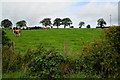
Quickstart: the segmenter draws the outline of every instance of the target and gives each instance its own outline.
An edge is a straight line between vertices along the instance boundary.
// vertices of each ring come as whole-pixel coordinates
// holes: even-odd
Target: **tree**
[[[89,23],[86,27],[86,28],[90,28],[90,27]]]
[[[20,20],[22,21],[18,21],[16,24],[17,28],[18,26],[21,27],[26,26],[26,21],[24,20]]]
[[[5,45],[9,47],[11,46],[11,42],[9,41],[11,41],[8,37],[7,35],[6,37],[6,33],[3,29],[2,31],[2,45],[5,46]]]
[[[56,26],[57,26],[57,29],[61,24],[62,20],[60,18],[56,18],[53,22],[54,22],[53,25]]]
[[[102,27],[101,28],[105,25],[106,25],[106,23],[104,19],[102,18],[101,18],[97,20],[98,24],[98,26]]]
[[[39,22],[43,24],[42,25],[46,27],[47,26],[51,26],[52,22],[51,24],[51,19],[49,18],[45,18],[41,21]]]
[[[11,27],[13,25],[11,21],[7,19],[3,19],[5,20],[1,21],[1,26],[7,28],[7,27]]]
[[[85,24],[86,23],[81,21],[79,24],[80,27],[78,28],[80,28],[85,25]]]
[[[71,19],[69,18],[65,18],[63,19],[62,20],[62,26],[63,24],[65,29],[67,25],[68,27],[69,25],[69,28],[72,23]]]

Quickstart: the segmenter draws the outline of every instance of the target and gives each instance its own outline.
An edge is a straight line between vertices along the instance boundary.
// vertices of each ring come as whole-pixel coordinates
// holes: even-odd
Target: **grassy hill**
[[[97,39],[97,40],[101,38],[98,37],[102,34],[102,29],[90,28],[91,29],[86,28],[82,28],[80,29],[76,28],[72,29],[68,28],[66,29],[58,29],[42,30],[22,30],[22,32],[21,37],[16,37],[14,33],[13,34],[12,30],[6,30],[6,32],[9,38],[16,43],[16,50],[20,52],[25,53],[28,49],[29,48],[35,48],[42,43],[42,44],[46,46],[44,47],[50,48],[54,47],[54,48],[58,49],[59,52],[63,53],[64,45],[65,40],[67,44],[67,54],[71,54],[70,55],[74,53],[77,53],[81,51],[81,47],[84,45],[87,45],[88,43]]]

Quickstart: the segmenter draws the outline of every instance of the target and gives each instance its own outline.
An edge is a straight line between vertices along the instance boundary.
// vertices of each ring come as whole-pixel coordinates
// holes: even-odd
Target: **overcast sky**
[[[73,26],[78,27],[78,25],[80,21],[84,21],[86,24],[85,26],[89,24],[93,27],[96,27],[97,25],[97,20],[100,18],[104,18],[104,19],[107,23],[107,25],[110,25],[110,14],[112,15],[111,19],[112,21],[112,25],[118,25],[118,2],[119,0],[85,0],[1,0],[0,5],[0,18],[1,16],[0,20],[8,19],[12,21],[14,26],[15,26],[16,22],[22,20],[26,20],[28,26],[33,26],[38,25],[42,26],[42,25],[38,23],[44,18],[49,18],[53,19],[50,21],[52,21],[56,18],[60,18],[62,19],[67,17],[71,19],[73,23]]]

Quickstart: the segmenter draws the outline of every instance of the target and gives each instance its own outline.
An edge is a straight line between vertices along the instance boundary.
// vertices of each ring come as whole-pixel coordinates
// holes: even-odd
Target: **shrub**
[[[37,49],[29,49],[27,53],[28,54],[23,55],[23,56],[18,53],[14,52],[11,48],[8,48],[8,46],[4,46],[3,49],[3,74],[6,73],[8,73],[18,71],[22,71],[25,75],[22,77],[27,78],[45,78],[49,79],[58,78],[63,78],[64,76],[64,75],[72,73],[76,73],[76,72],[80,71],[80,69],[78,65],[79,64],[80,64],[78,60],[71,60],[71,58],[67,56],[63,56],[63,54],[59,53],[53,48],[54,49],[49,49],[49,50],[44,48],[41,44]]]
[[[90,28],[90,25],[87,25],[86,28]]]
[[[28,68],[26,76],[30,76],[30,78],[49,78],[47,79],[55,78],[59,78],[63,77],[64,73],[65,75],[66,70],[61,67],[65,66],[63,67],[67,69],[68,72],[69,64],[68,65],[69,61],[69,60],[66,56],[66,59],[62,54],[55,51],[55,49],[46,50],[48,49],[46,49],[42,46],[39,47],[35,50],[31,50],[31,48],[28,52],[28,53],[30,56],[26,58],[30,58],[31,60],[32,61],[28,62]]]
[[[108,79],[108,77],[117,78],[120,76],[120,66],[119,68],[120,64],[120,57],[119,59],[120,55],[119,49],[120,47],[119,48],[120,44],[119,46],[120,42],[120,27],[111,27],[109,28],[104,30],[104,33],[105,37],[104,35],[105,40],[103,41],[97,41],[91,42],[88,46],[84,46],[83,49],[83,55],[81,57],[84,64],[83,63],[83,68],[85,72],[93,73],[94,71],[97,74],[99,74],[103,76],[103,77],[107,77]]]
[[[2,70],[3,74],[6,73],[18,71],[22,70],[21,69],[21,67],[23,62],[21,62],[21,58],[22,59],[20,54],[19,53],[15,53],[12,49],[5,45],[5,46],[2,47],[2,64],[3,62],[2,67],[3,67]]]
[[[10,41],[11,41],[6,35],[6,33],[3,29],[2,32],[2,45],[4,46],[5,45],[10,47],[11,45]]]
[[[112,27],[105,29],[104,31],[105,39],[109,42],[107,43],[111,43],[109,44],[112,45],[120,54],[120,26],[112,26]]]
[[[95,74],[107,75],[105,76],[110,76],[115,74],[118,75],[117,73],[119,68],[117,67],[119,66],[118,62],[119,64],[118,60],[119,58],[117,57],[120,57],[120,55],[118,55],[115,49],[110,45],[105,42],[101,42],[97,41],[96,42],[92,42],[88,47],[86,46],[84,46],[83,51],[84,54],[82,55],[84,63],[83,65],[86,71],[88,72],[92,71],[91,72],[93,71],[97,73]]]

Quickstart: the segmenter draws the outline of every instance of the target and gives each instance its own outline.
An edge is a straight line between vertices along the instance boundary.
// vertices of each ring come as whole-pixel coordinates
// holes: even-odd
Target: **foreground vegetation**
[[[20,76],[17,77],[20,78],[45,78],[49,79],[60,78],[120,78],[120,71],[119,73],[120,67],[119,69],[120,63],[120,54],[119,50],[120,46],[120,27],[115,27],[115,26],[104,30],[102,38],[104,38],[101,40],[93,41],[87,45],[84,45],[80,52],[78,53],[80,54],[77,58],[73,58],[73,57],[68,55],[66,56],[65,56],[58,51],[60,50],[55,50],[55,48],[47,49],[49,48],[44,47],[44,45],[39,45],[39,47],[32,49],[29,48],[26,53],[28,53],[23,55],[22,55],[15,51],[13,47],[15,47],[10,45],[11,44],[10,41],[9,41],[4,44],[3,45],[3,74],[12,73],[19,71],[23,72],[24,73]],[[5,35],[2,36],[5,37]],[[6,41],[6,39],[3,40]]]

